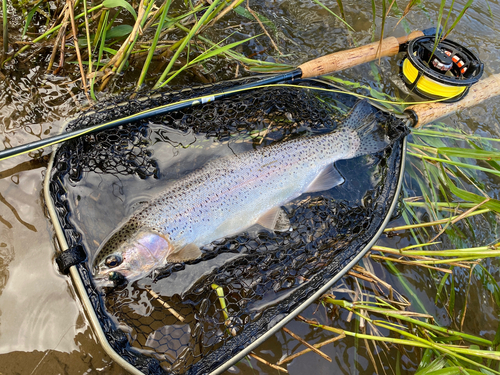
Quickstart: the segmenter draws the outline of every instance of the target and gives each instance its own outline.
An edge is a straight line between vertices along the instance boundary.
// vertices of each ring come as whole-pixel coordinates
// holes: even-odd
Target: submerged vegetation
[[[253,11],[243,0],[188,1],[183,4],[172,4],[172,0],[166,0],[160,4],[152,0],[143,0],[139,2],[128,2],[124,0],[105,0],[96,6],[85,1],[59,1],[48,3],[41,1],[30,3],[19,2],[14,5],[26,15],[22,34],[8,37],[7,13],[4,11],[4,50],[2,66],[7,67],[30,58],[43,49],[50,49],[50,59],[46,66],[46,72],[59,75],[65,71],[81,80],[81,88],[96,100],[95,92],[106,88],[112,80],[127,71],[137,76],[135,89],[140,90],[147,82],[151,82],[150,87],[157,88],[164,86],[180,73],[188,70],[200,83],[207,83],[212,81],[205,62],[209,59],[212,66],[220,57],[235,62],[250,70],[256,69],[260,71],[290,69],[289,65],[272,62],[262,62],[235,51],[234,48],[253,38],[247,38],[228,43],[227,38],[231,36],[231,31],[221,33],[217,40],[212,40],[205,36],[206,31],[213,28],[216,22],[230,13],[259,22],[263,33],[268,33],[262,21],[269,24],[269,20]]]
[[[471,135],[440,123],[420,129],[414,129],[408,147],[407,175],[400,210],[402,224],[385,230],[388,237],[401,236],[408,244],[400,248],[376,245],[360,266],[318,302],[325,307],[330,321],[321,322],[310,317],[299,317],[305,324],[330,332],[334,336],[324,343],[308,347],[304,352],[318,351],[320,347],[350,337],[365,348],[375,368],[384,374],[384,349],[395,351],[400,361],[409,348],[420,351],[417,374],[500,374],[500,325],[492,338],[466,333],[463,326],[470,313],[470,282],[474,277],[483,284],[483,292],[500,310],[500,286],[486,265],[487,259],[500,256],[500,238],[476,238],[474,227],[481,226],[491,228],[491,233],[498,233],[499,201],[492,190],[500,181],[500,156],[497,139]],[[211,71],[225,67],[228,77],[241,75],[240,70],[267,72],[290,70],[292,62],[281,53],[272,21],[255,11],[246,0],[226,0],[173,2],[109,0],[98,3],[76,0],[13,2],[15,10],[24,14],[24,27],[21,33],[9,35],[7,1],[3,0],[3,44],[2,67],[6,69],[37,57],[40,51],[46,51],[46,59],[39,63],[51,74],[65,74],[80,81],[82,89],[90,99],[97,100],[97,92],[108,89],[125,71],[135,77],[134,91],[164,87],[187,75],[200,83],[213,82]],[[403,276],[400,267],[421,267],[435,283],[435,303],[446,307],[451,327],[446,327],[428,312]],[[392,12],[399,16],[404,28],[407,14],[416,9],[426,12],[421,1],[409,0],[402,12],[395,1],[373,1],[373,17],[382,14],[382,22]],[[261,35],[244,37],[234,35],[230,27],[212,32],[222,16],[259,24]],[[452,10],[442,0],[436,25],[448,37],[471,4],[469,0],[455,19],[451,19]],[[258,58],[259,52],[242,49],[253,38],[269,38],[272,58],[263,61]],[[399,280],[402,289],[398,292],[374,274],[373,266],[380,264]],[[345,4],[337,0],[338,9],[327,8],[347,30],[352,30],[344,14]],[[357,332],[340,327],[334,316],[341,315],[349,320],[356,319]],[[279,371],[286,371],[282,366],[303,352],[281,359],[272,366]],[[367,86],[372,97],[387,99],[387,95]],[[359,83],[346,82],[335,78],[353,90],[364,89]],[[466,285],[465,294],[458,296],[456,290],[457,283]],[[385,31],[382,25],[380,35],[375,35],[375,21],[371,39],[382,39]],[[392,373],[398,374],[402,364],[398,362],[392,366]],[[379,74],[374,64],[371,72]]]

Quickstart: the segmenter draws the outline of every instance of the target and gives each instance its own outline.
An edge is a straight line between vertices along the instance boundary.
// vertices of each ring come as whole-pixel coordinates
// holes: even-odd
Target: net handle
[[[420,36],[424,36],[424,32],[416,30],[407,35],[398,38],[394,37],[389,37],[379,41],[352,49],[336,52],[307,62],[299,66],[302,72],[302,78],[310,78],[346,69],[371,61],[375,60],[380,57],[394,56],[399,53],[401,45]]]
[[[408,107],[405,111],[413,120],[413,125],[417,128],[434,121],[449,114],[474,106],[486,100],[494,97],[500,94],[500,72],[485,79],[481,80],[470,88],[469,93],[459,101],[454,103],[438,103],[419,104]]]

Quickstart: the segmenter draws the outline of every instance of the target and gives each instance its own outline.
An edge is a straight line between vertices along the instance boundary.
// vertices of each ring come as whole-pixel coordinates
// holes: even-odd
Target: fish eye
[[[108,279],[111,281],[118,282],[124,280],[124,278],[122,274],[121,273],[114,271],[112,271],[108,273]]]
[[[105,265],[110,268],[116,267],[122,263],[122,257],[119,255],[111,255],[107,257],[105,261]]]

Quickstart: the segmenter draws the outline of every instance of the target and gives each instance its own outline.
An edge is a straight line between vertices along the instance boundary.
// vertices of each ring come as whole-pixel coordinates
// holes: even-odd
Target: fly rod
[[[416,38],[426,35],[432,35],[437,31],[433,28],[422,31],[415,31],[406,36],[385,38],[381,42],[377,42],[351,49],[337,52],[312,60],[301,65],[289,72],[269,76],[248,84],[244,84],[207,96],[189,99],[157,107],[128,116],[86,128],[63,133],[30,143],[14,147],[0,151],[0,160],[6,159],[33,151],[94,132],[115,127],[161,114],[184,109],[196,105],[222,99],[236,94],[242,91],[251,89],[258,86],[287,82],[292,82],[298,79],[310,78],[339,71],[380,58],[397,55],[408,42]]]

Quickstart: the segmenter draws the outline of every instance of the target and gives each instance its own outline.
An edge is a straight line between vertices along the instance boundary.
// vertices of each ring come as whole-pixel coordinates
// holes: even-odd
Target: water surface
[[[52,227],[45,214],[42,196],[42,182],[47,162],[45,150],[0,162],[0,354],[1,372],[7,374],[34,374],[57,373],[68,374],[111,373],[122,374],[122,370],[104,353],[91,330],[69,279],[58,274],[54,261],[54,243]],[[58,133],[67,121],[85,105],[84,95],[71,78],[48,75],[42,67],[26,63],[5,69],[6,79],[0,82],[0,128],[3,147],[11,147]],[[275,37],[283,55],[282,61],[298,64],[318,56],[371,41],[371,3],[343,2],[347,20],[356,31],[351,33],[314,2],[282,1],[256,1],[251,8],[266,15],[276,26]],[[478,53],[485,66],[485,76],[500,72],[500,6],[498,1],[489,0],[490,16],[485,0],[474,3],[450,37]],[[307,354],[289,363],[286,367],[291,374],[301,374],[313,371],[318,374],[345,373],[371,374],[375,371],[365,351],[356,349],[353,339],[345,339],[324,348],[325,353],[333,358],[332,364],[314,354]],[[500,138],[500,99],[494,99],[446,119],[445,123],[470,133]],[[337,75],[373,87],[390,94],[401,93],[398,58],[386,58],[377,65],[362,65]],[[484,293],[480,281],[474,278],[470,293],[470,306],[478,306],[475,312],[466,314],[464,331],[491,338],[497,329],[499,312],[491,296]],[[442,325],[456,325],[456,318],[448,315],[442,303],[435,304],[435,284],[427,272],[402,266],[400,270],[428,311],[436,317]],[[255,351],[265,359],[276,363],[284,354],[303,349],[297,341],[280,331]],[[418,9],[406,18],[411,29],[423,28],[434,24],[439,10],[440,1],[425,1],[425,9]],[[273,59],[277,54],[263,36],[241,49],[248,55],[259,52],[262,59]],[[232,367],[230,373],[277,373],[273,369],[252,359]],[[288,328],[312,343],[322,340],[328,335],[293,321]],[[479,246],[494,240],[495,234],[486,226],[484,232],[479,225],[475,230],[475,236],[468,239],[469,244]],[[372,266],[379,277],[401,289],[398,279],[383,266],[376,263]],[[379,243],[397,248],[413,243],[409,236],[382,238]],[[409,351],[403,362],[406,373],[412,373],[418,365],[419,353]],[[238,35],[244,37],[261,33],[257,24],[247,23],[237,28]],[[399,36],[405,34],[401,25],[395,28],[397,17],[391,15],[386,26],[386,34]],[[494,259],[483,263],[496,278],[500,277],[498,260]],[[353,330],[345,313],[334,318],[336,323]],[[388,372],[395,362],[395,353],[391,350],[384,359]],[[488,184],[494,197],[498,198],[498,179],[491,179]],[[463,280],[456,285],[457,295],[463,296],[467,279],[465,274]],[[319,307],[316,315],[327,321],[334,319]],[[232,26],[242,21],[227,18],[219,27]],[[312,317],[318,306],[310,306],[304,314]],[[376,39],[380,33],[380,7],[377,16]],[[409,191],[415,187],[409,176],[405,182]],[[215,76],[219,79],[228,78],[229,74],[225,71]],[[130,83],[125,76],[118,84],[127,87]],[[335,1],[327,1],[325,5],[337,10]],[[465,4],[463,0],[458,2],[457,10]],[[452,18],[459,13],[454,10]]]

